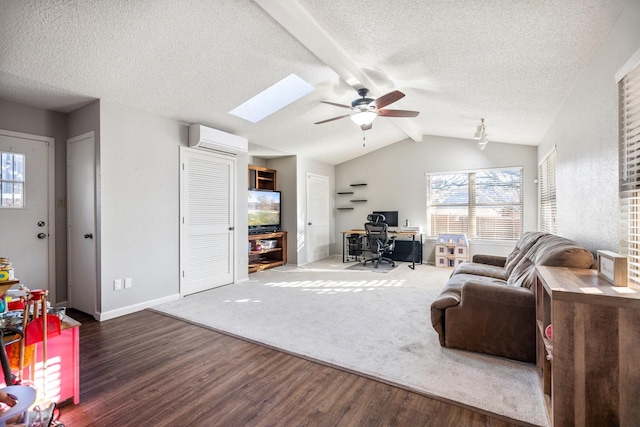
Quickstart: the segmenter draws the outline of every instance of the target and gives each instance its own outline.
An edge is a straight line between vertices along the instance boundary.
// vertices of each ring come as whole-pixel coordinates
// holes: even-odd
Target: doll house
[[[435,267],[452,268],[465,261],[469,261],[469,247],[466,235],[462,234],[439,234],[435,246]]]

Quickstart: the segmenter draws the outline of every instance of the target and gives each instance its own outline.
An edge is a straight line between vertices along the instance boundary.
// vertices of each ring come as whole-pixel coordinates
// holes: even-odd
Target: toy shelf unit
[[[455,267],[461,263],[469,260],[469,245],[466,235],[462,234],[439,234],[435,246],[435,267],[450,268]]]
[[[287,260],[287,233],[284,231],[277,232],[251,235],[248,238],[249,254],[248,271],[251,273],[286,264]]]

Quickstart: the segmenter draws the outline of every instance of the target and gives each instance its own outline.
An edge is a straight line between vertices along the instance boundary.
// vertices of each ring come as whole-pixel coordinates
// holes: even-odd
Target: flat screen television
[[[398,227],[398,211],[374,211],[371,213],[376,214],[380,214],[384,215],[385,219],[384,223],[387,223],[389,227]]]
[[[281,225],[281,195],[280,191],[274,191],[251,189],[248,192],[248,224],[249,232],[254,234],[278,231]]]

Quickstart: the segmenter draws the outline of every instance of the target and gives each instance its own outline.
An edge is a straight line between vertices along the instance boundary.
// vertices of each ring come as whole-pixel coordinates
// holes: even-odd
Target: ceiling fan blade
[[[323,103],[328,104],[339,107],[343,108],[352,109],[352,107],[347,105],[341,104],[336,103],[327,101],[320,101]]]
[[[344,118],[347,117],[349,117],[349,114],[345,114],[347,115],[343,115],[328,119],[321,121],[313,123],[315,124],[321,124]]]
[[[379,116],[394,117],[414,117],[418,116],[419,112],[415,111],[405,110],[393,110],[381,109],[383,110],[378,110],[377,112]]]
[[[368,130],[372,128],[372,123],[368,123],[370,124],[364,124],[360,126],[363,131],[364,131]]]
[[[405,96],[405,94],[401,92],[396,90],[386,94],[376,99],[371,104],[377,109],[383,108],[383,107],[397,101]]]

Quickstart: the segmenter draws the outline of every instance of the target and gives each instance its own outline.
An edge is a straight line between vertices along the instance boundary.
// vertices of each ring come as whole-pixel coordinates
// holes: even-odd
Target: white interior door
[[[307,262],[313,262],[329,257],[329,220],[330,216],[329,207],[329,177],[307,173],[307,180]]]
[[[9,258],[14,270],[15,277],[30,289],[48,289],[50,294],[49,299],[55,301],[54,225],[53,206],[53,164],[54,142],[53,138],[44,137],[0,130],[0,227],[0,256]]]
[[[235,161],[233,157],[219,155],[200,150],[181,147],[181,235],[180,262],[181,268],[180,291],[183,296],[206,290],[233,282],[234,251]]]
[[[96,165],[95,160],[95,136],[93,131],[67,140],[67,213],[68,277],[68,306],[96,317],[97,298],[96,241],[95,188]]]

